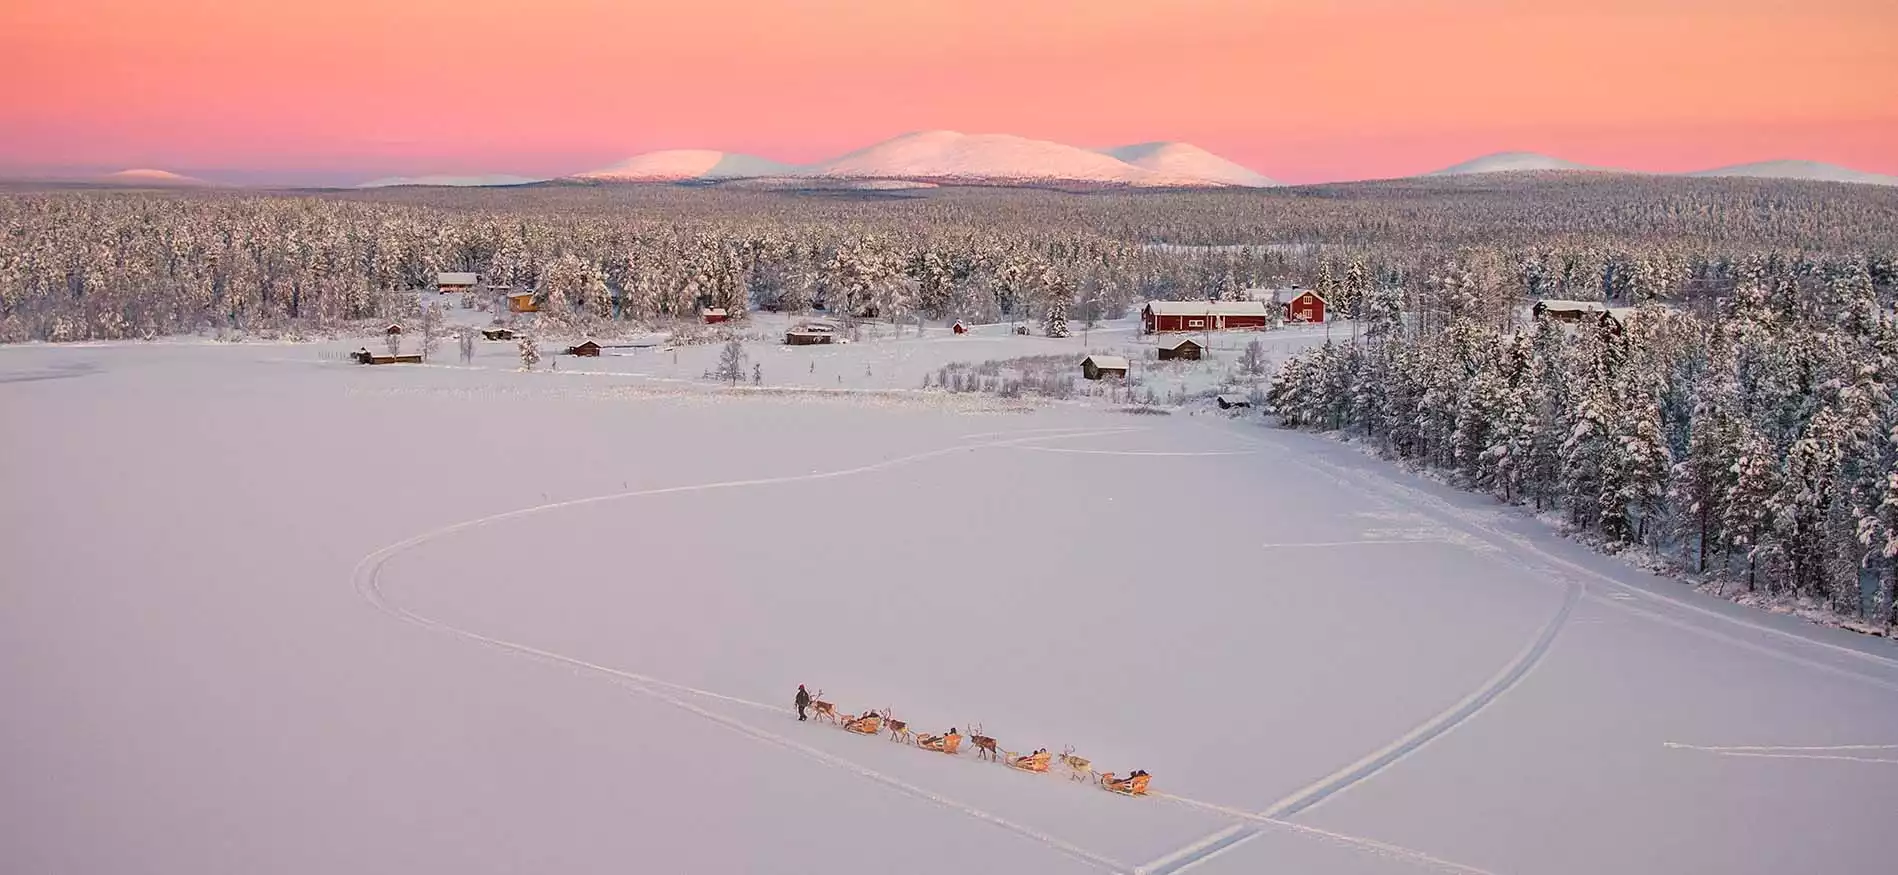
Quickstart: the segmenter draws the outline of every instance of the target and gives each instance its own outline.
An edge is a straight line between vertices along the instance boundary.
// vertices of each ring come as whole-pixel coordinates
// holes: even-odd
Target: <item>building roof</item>
[[[472,272],[439,272],[437,279],[437,285],[475,285],[477,281],[477,274]]]
[[[1145,308],[1155,316],[1205,316],[1212,315],[1235,316],[1267,316],[1265,303],[1256,301],[1149,301]]]
[[[1215,396],[1216,401],[1229,405],[1250,405],[1250,399],[1247,395],[1231,394],[1220,394]]]
[[[1202,345],[1188,337],[1182,337],[1177,339],[1161,341],[1158,345],[1159,349],[1175,350],[1188,345],[1203,349]]]
[[[709,316],[723,316],[728,314],[725,308],[720,308],[708,307],[701,310],[702,315]]]
[[[1324,303],[1328,308],[1329,304],[1327,299],[1319,293],[1312,289],[1289,289],[1290,297],[1284,300],[1287,303],[1294,301],[1303,296],[1309,295]]]
[[[507,297],[511,298],[522,297],[533,297],[536,293],[531,290],[527,290],[523,289],[509,293]]]
[[[1128,360],[1122,356],[1102,355],[1091,355],[1082,361],[1084,365],[1091,361],[1097,368],[1127,370],[1130,366]]]

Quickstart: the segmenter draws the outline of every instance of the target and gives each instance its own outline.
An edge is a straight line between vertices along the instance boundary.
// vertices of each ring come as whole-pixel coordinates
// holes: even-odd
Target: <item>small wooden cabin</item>
[[[398,324],[393,324],[393,323],[384,328],[384,335],[399,335],[403,333],[402,327]]]
[[[1099,380],[1105,378],[1127,378],[1130,366],[1128,361],[1125,357],[1105,355],[1090,355],[1081,362],[1084,377],[1089,380]]]
[[[701,309],[700,314],[704,324],[717,324],[729,321],[729,312],[724,308],[713,308],[709,307]]]
[[[470,292],[476,287],[478,280],[478,274],[471,272],[440,272],[437,276],[436,287],[440,293],[455,293]]]
[[[968,328],[962,321],[958,320],[951,327],[952,332],[957,335],[962,335],[968,333]]]
[[[785,336],[785,344],[790,345],[811,345],[832,344],[836,336],[834,332],[806,327],[789,330]]]
[[[1162,342],[1157,349],[1157,356],[1159,360],[1190,360],[1197,361],[1202,359],[1203,347],[1197,342],[1187,337],[1168,342]]]
[[[539,311],[534,292],[525,290],[512,292],[507,295],[508,311],[515,313],[534,313]]]
[[[386,364],[409,363],[421,364],[424,358],[419,354],[382,355],[371,353],[366,350],[351,353],[351,358],[361,364]]]
[[[564,352],[569,355],[584,357],[600,357],[602,347],[596,342],[589,340],[568,348]]]
[[[488,329],[481,329],[481,333],[486,340],[495,341],[506,341],[516,339],[516,335],[513,330],[506,328],[492,328]]]
[[[1216,404],[1221,409],[1248,408],[1253,406],[1248,396],[1233,394],[1220,394],[1215,397]]]
[[[1536,321],[1547,320],[1568,323],[1576,323],[1598,319],[1610,309],[1602,302],[1553,299],[1544,299],[1536,302],[1532,308],[1532,316]]]
[[[1313,290],[1295,290],[1293,295],[1283,303],[1283,321],[1290,323],[1302,323],[1317,324],[1326,322],[1328,314],[1328,301]]]

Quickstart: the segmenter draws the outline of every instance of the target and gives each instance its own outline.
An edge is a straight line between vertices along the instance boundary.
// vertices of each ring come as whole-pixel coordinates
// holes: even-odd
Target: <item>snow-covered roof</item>
[[[1176,339],[1161,341],[1158,345],[1160,349],[1174,350],[1186,345],[1201,346],[1197,342],[1188,337],[1181,337]]]
[[[472,272],[439,272],[437,280],[437,286],[450,285],[474,285],[477,281],[477,274]]]
[[[1231,394],[1220,394],[1215,396],[1216,400],[1227,405],[1250,405],[1250,399],[1247,395]]]
[[[1324,303],[1329,306],[1328,300],[1319,293],[1312,289],[1301,289],[1295,288],[1284,290],[1290,293],[1288,297],[1283,300],[1287,303],[1305,295],[1309,295]]]
[[[701,309],[702,315],[709,316],[724,316],[728,313],[725,308],[715,308],[709,307]]]
[[[1127,370],[1130,366],[1128,360],[1122,356],[1102,355],[1091,355],[1083,360],[1083,365],[1091,361],[1097,368]]]
[[[1267,312],[1264,303],[1257,301],[1149,301],[1145,307],[1156,316],[1203,316],[1212,315],[1235,316],[1266,316]]]
[[[523,289],[509,293],[507,297],[511,298],[522,297],[534,297],[535,291]]]

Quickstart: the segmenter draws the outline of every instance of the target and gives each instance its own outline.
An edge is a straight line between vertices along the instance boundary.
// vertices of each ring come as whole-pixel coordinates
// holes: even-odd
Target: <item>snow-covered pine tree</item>
[[[537,343],[530,335],[524,334],[519,337],[517,345],[522,371],[532,371],[541,359]]]

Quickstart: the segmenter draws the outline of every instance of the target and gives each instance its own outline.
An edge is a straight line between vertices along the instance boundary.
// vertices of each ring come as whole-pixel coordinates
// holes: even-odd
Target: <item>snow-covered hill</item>
[[[1207,186],[1272,184],[1264,177],[1191,145],[1176,143],[1151,143],[1114,150],[1096,151],[1044,140],[1004,134],[972,134],[937,130],[909,133],[807,168],[810,174],[824,176],[1032,183],[1061,182],[1142,186]],[[1132,156],[1135,162],[1122,159],[1120,151]]]
[[[164,170],[145,168],[136,168],[113,172],[102,177],[98,180],[108,184],[134,186],[191,187],[209,186],[213,184],[205,180]]]
[[[1188,184],[1216,184],[1246,187],[1264,187],[1278,185],[1272,179],[1191,144],[1178,142],[1151,142],[1099,150],[1105,154],[1162,177],[1189,180]]]
[[[412,177],[390,177],[373,180],[359,184],[357,188],[371,188],[403,186],[476,187],[521,185],[544,181],[540,178],[518,176],[505,174],[488,174],[474,176],[428,175]]]
[[[1501,152],[1480,157],[1426,174],[1430,176],[1464,175],[1486,173],[1548,171],[1605,171],[1610,169],[1589,166],[1542,154],[1529,152]]]
[[[1898,177],[1861,171],[1846,167],[1821,162],[1801,160],[1772,160],[1724,167],[1690,173],[1685,175],[1701,177],[1744,177],[1838,182],[1880,185],[1898,185]]]
[[[611,166],[575,175],[577,179],[617,182],[661,182],[779,176],[795,172],[793,166],[753,156],[712,150],[681,149],[656,151],[633,156]]]

